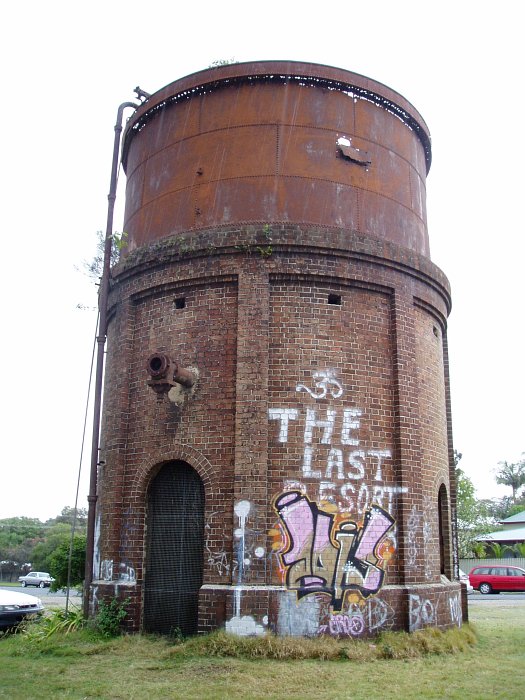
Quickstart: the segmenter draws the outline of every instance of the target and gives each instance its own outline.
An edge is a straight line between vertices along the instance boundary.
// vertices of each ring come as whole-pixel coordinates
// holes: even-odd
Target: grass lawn
[[[377,699],[401,698],[405,700],[428,698],[490,698],[525,699],[525,606],[494,606],[489,602],[471,607],[471,622],[478,635],[478,643],[467,651],[400,660],[392,659],[365,660],[372,649],[366,642],[361,660],[298,660],[254,659],[212,656],[204,653],[197,639],[193,645],[176,645],[163,639],[135,636],[104,640],[84,631],[67,636],[57,635],[39,643],[32,643],[19,634],[0,639],[0,698],[32,700],[38,698],[73,698],[136,699],[179,698],[204,700],[278,698],[283,699]]]

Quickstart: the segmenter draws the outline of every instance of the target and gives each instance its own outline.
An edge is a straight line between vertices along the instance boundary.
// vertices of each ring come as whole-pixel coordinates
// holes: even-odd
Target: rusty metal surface
[[[186,388],[190,388],[195,384],[196,378],[195,374],[190,370],[181,366],[167,354],[162,352],[155,352],[147,358],[146,367],[146,371],[150,378],[147,381],[148,385],[157,393],[167,392],[172,387],[178,384]]]
[[[284,222],[341,227],[383,239],[429,256],[425,204],[425,180],[430,161],[430,141],[427,127],[415,109],[404,98],[383,85],[362,76],[326,66],[288,62],[263,62],[231,65],[199,72],[169,85],[151,96],[135,113],[126,128],[123,160],[128,178],[124,229],[128,232],[129,250],[164,237],[201,228],[265,222]],[[340,146],[340,138],[351,145],[346,154]]]

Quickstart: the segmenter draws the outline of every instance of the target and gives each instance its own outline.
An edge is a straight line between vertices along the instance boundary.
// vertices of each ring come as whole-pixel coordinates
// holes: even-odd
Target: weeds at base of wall
[[[92,620],[87,621],[84,617],[82,608],[74,608],[68,611],[62,610],[55,610],[45,615],[40,619],[32,619],[22,623],[16,630],[16,634],[23,636],[30,647],[37,647],[48,641],[53,637],[63,637],[85,629],[93,634],[94,638],[98,636],[107,639],[119,636],[122,632],[122,624],[128,614],[126,608],[129,603],[129,598],[123,601],[113,598],[109,602],[105,601],[100,602],[96,617]]]
[[[115,598],[108,601],[100,601],[97,613],[93,622],[94,629],[102,636],[107,638],[119,636],[122,632],[122,624],[128,614],[126,609],[130,602],[130,599],[122,600]]]
[[[87,626],[81,609],[74,609],[67,611],[59,609],[60,610],[54,610],[39,619],[29,619],[20,624],[16,631],[16,634],[23,635],[27,640],[29,644],[37,644],[44,641],[57,634],[67,635],[80,630]]]
[[[471,650],[477,643],[477,634],[471,625],[447,631],[429,629],[411,634],[389,632],[374,640],[345,640],[326,637],[310,639],[305,638],[277,637],[269,634],[263,637],[237,637],[221,631],[180,641],[155,635],[122,635],[116,638],[103,637],[89,624],[68,633],[64,628],[55,630],[51,635],[37,637],[26,633],[11,635],[17,638],[15,644],[9,647],[11,656],[32,658],[49,657],[66,657],[70,659],[111,654],[115,652],[154,658],[159,667],[204,658],[225,658],[249,661],[279,660],[285,662],[315,660],[363,663],[376,663],[382,660],[412,660],[433,656],[458,654]],[[32,623],[37,627],[40,623]]]
[[[374,640],[335,639],[330,637],[307,638],[279,637],[269,634],[259,637],[239,637],[221,631],[183,641],[169,651],[169,655],[192,656],[208,656],[253,659],[303,660],[308,659],[333,660],[349,660],[362,662],[386,659],[416,659],[431,655],[450,654],[468,651],[477,644],[477,636],[473,627],[465,624],[463,627],[446,630],[431,628],[410,634],[403,632],[386,632]]]

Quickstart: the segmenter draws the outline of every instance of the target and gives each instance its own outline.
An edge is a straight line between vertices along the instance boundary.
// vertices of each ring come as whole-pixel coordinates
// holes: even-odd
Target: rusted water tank
[[[176,81],[151,96],[130,119],[124,135],[123,161],[127,177],[125,224],[128,246],[113,272],[105,392],[94,600],[117,591],[132,599],[131,627],[154,631],[203,631],[222,626],[239,634],[258,634],[270,629],[281,634],[372,636],[382,630],[459,625],[462,618],[461,588],[454,575],[454,523],[455,495],[445,328],[451,299],[447,279],[430,261],[425,206],[425,181],[431,158],[429,131],[414,107],[393,90],[362,76],[326,66],[289,62],[260,62],[216,67]]]
[[[313,66],[296,63],[265,62],[252,64],[237,64],[195,74],[171,84],[151,97],[135,115],[125,137],[124,163],[128,180],[125,229],[129,236],[129,250],[174,234],[211,227],[255,223],[276,222],[338,227],[388,240],[422,254],[429,255],[425,207],[425,180],[430,161],[430,138],[424,121],[405,99],[388,88],[366,78],[327,66]]]

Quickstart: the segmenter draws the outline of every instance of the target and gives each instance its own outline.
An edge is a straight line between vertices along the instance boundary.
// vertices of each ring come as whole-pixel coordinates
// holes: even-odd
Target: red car
[[[518,567],[510,566],[502,566],[486,565],[474,567],[469,574],[469,580],[474,589],[478,590],[483,594],[498,593],[501,591],[509,592],[516,591],[525,591],[525,570]]]

